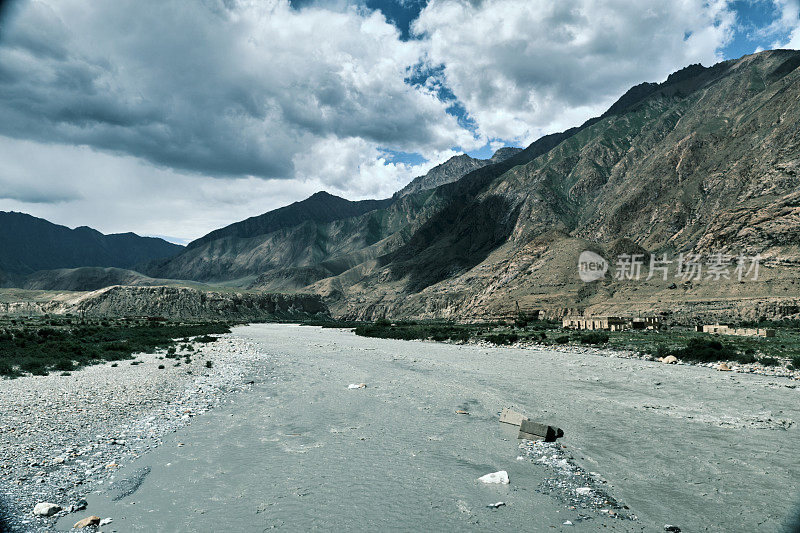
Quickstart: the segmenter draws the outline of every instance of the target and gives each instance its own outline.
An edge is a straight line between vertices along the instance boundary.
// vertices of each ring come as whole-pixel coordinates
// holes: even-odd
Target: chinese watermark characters
[[[732,280],[741,281],[758,281],[760,265],[764,258],[758,254],[754,255],[716,253],[707,255],[692,253],[681,253],[674,257],[664,253],[659,255],[653,254],[648,257],[644,254],[619,254],[613,263],[614,269],[610,276],[617,280],[679,280],[683,282]],[[578,266],[579,277],[585,282],[597,281],[604,278],[609,270],[609,262],[597,253],[585,250],[579,257]]]

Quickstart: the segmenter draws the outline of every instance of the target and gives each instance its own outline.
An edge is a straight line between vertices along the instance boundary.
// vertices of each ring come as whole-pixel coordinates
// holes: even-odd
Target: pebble
[[[587,472],[576,463],[563,444],[552,442],[522,440],[519,446],[523,459],[544,467],[548,472],[537,491],[549,494],[572,509],[592,509],[618,519],[635,520],[635,516],[627,512],[627,507],[620,503],[609,494],[605,480],[595,472]],[[578,522],[582,519],[572,519]]]

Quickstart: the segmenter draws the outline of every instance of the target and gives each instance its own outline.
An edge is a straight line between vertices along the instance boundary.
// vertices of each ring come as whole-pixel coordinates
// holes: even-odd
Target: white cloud
[[[530,142],[542,134],[565,129],[603,111],[630,86],[648,80],[661,81],[670,73],[691,63],[702,62],[707,65],[721,60],[718,50],[730,37],[736,18],[724,0],[677,0],[669,3],[637,0],[579,0],[568,2],[529,0],[472,1],[468,0],[433,0],[423,11],[413,26],[414,31],[425,38],[429,62],[433,65],[443,65],[447,84],[477,123],[483,136]]]
[[[37,142],[0,137],[0,210],[22,211],[70,227],[88,225],[106,233],[133,231],[141,235],[165,236],[178,242],[191,240],[227,224],[277,208],[312,194],[322,188],[319,182],[265,179],[250,177],[221,180],[154,166],[138,158],[98,152],[87,147],[42,144]]]
[[[400,41],[398,30],[379,13],[353,7],[333,11],[314,6],[295,11],[286,0],[242,0],[237,2],[174,0],[143,5],[135,0],[93,3],[89,10],[81,0],[65,0],[57,2],[23,2],[7,21],[9,29],[0,44],[0,133],[13,137],[91,146],[101,150],[136,156],[160,165],[220,177],[302,178],[293,167],[295,157],[332,137],[400,150],[425,152],[448,149],[455,143],[470,146],[478,142],[446,112],[446,106],[428,89],[408,85],[403,81],[420,56],[420,43]],[[328,176],[318,175],[324,184]]]
[[[772,47],[777,48],[800,49],[800,0],[774,0],[775,8],[780,12],[780,17],[769,27],[769,33],[779,33],[789,34],[785,41],[779,40],[774,42]]]
[[[78,0],[20,0],[5,20],[0,40],[0,209],[17,209],[69,225],[91,225],[105,232],[130,231],[190,240],[220,226],[288,204],[323,189],[350,198],[385,197],[462,149],[529,143],[541,134],[565,129],[601,112],[634,83],[663,80],[671,72],[694,62],[714,63],[734,24],[734,16],[724,0],[678,0],[668,3],[638,0],[432,0],[412,27],[422,38],[405,42],[381,13],[366,9],[361,0],[320,0],[294,10],[286,0],[168,0],[145,5],[134,0],[86,3]],[[477,125],[477,134],[461,127],[437,96],[444,82]],[[420,62],[431,68],[443,65],[443,77],[414,87],[404,81]],[[795,48],[800,37],[796,24],[798,0],[776,0],[782,8]],[[410,165],[390,158],[385,150],[421,153],[428,161]]]

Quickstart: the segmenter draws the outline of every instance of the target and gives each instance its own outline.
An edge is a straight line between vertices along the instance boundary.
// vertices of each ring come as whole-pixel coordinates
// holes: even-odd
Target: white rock
[[[61,510],[60,506],[56,504],[47,502],[41,502],[36,504],[33,511],[34,515],[39,516],[43,516],[48,517],[53,515]]]
[[[491,473],[483,476],[479,478],[479,482],[480,481],[487,484],[509,484],[509,480],[508,473],[503,470]]]
[[[110,518],[105,518],[101,520],[100,521],[98,525],[101,526],[107,525],[111,523],[113,520],[113,519],[109,517]]]
[[[575,489],[575,491],[578,495],[588,495],[590,494],[592,489],[589,487],[582,487]]]
[[[356,384],[352,384],[348,385],[348,389],[361,389],[366,388],[366,384],[364,383],[360,383]]]

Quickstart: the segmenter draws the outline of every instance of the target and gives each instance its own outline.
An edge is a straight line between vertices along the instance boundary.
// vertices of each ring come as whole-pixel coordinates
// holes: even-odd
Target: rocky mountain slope
[[[679,71],[660,84],[644,84],[632,89],[601,117],[593,119],[531,159],[511,158],[517,165],[482,177],[483,168],[460,179],[445,207],[420,227],[404,246],[380,258],[371,272],[352,283],[342,283],[346,314],[353,316],[411,315],[419,316],[511,314],[517,304],[530,309],[602,308],[629,315],[632,307],[668,314],[690,304],[694,313],[736,310],[750,317],[771,310],[798,311],[791,303],[800,293],[795,281],[800,260],[800,128],[800,52],[779,50],[760,53],[706,68],[695,65]],[[761,254],[768,260],[758,284],[701,279],[671,290],[675,278],[661,284],[609,278],[587,285],[577,279],[577,257],[581,250],[594,249],[610,257],[623,240],[648,255],[689,253]],[[317,283],[316,290],[326,291],[336,282]]]
[[[98,317],[109,316],[139,316],[168,317],[174,319],[268,320],[281,319],[319,318],[329,316],[329,310],[318,295],[295,294],[291,295],[257,292],[205,291],[184,287],[147,287],[113,286],[90,292],[70,293],[58,293],[35,291],[11,291],[0,298],[0,314],[13,315],[67,314]]]
[[[9,279],[15,275],[25,275],[41,270],[82,267],[87,266],[129,268],[144,262],[173,256],[184,248],[159,238],[143,237],[130,233],[105,235],[88,227],[69,228],[51,223],[43,219],[16,212],[0,212],[0,269]]]
[[[505,147],[496,151],[491,158],[486,160],[473,158],[465,154],[455,156],[430,170],[427,174],[416,178],[395,194],[395,197],[402,196],[428,189],[433,189],[439,186],[457,181],[469,172],[490,164],[499,163],[522,151],[522,148]]]
[[[91,291],[115,285],[142,286],[151,286],[168,284],[171,280],[160,280],[148,277],[132,270],[109,267],[81,267],[73,269],[59,269],[39,271],[20,279],[16,285],[21,288],[31,290]]]

